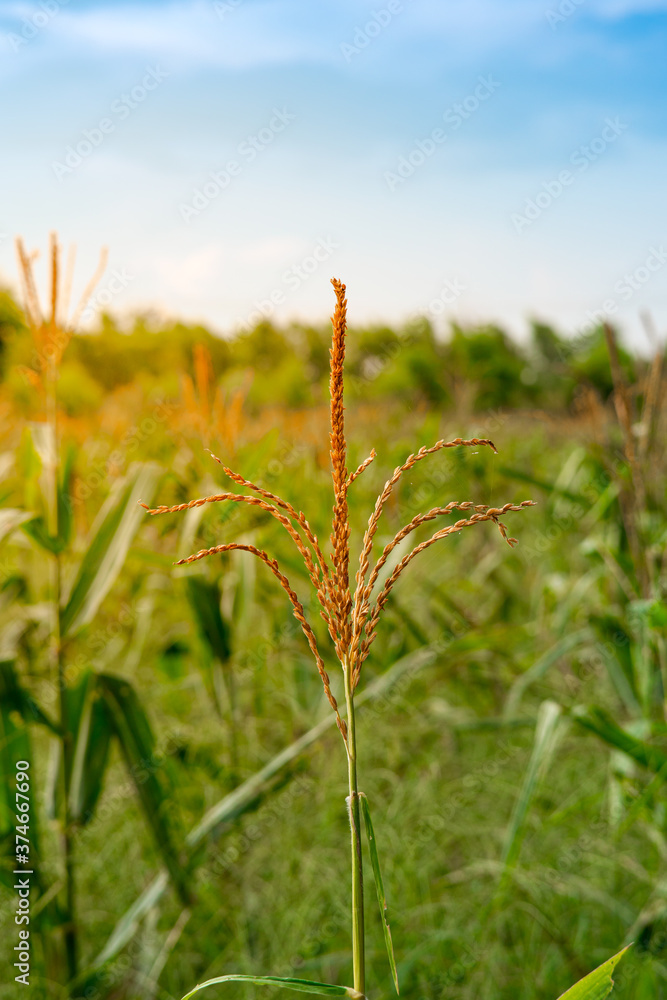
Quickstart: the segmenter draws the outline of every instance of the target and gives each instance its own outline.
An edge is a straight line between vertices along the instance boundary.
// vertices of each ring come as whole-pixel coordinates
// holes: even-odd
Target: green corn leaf
[[[31,761],[29,740],[27,728],[9,700],[0,691],[0,838],[7,838],[7,852],[14,846],[16,804],[13,777],[16,772],[16,761],[21,760]]]
[[[201,636],[210,648],[213,655],[223,664],[227,662],[231,655],[231,640],[229,627],[222,616],[220,608],[220,594],[217,584],[210,582],[200,575],[191,575],[185,578],[186,594],[198,625]]]
[[[46,727],[56,734],[60,732],[59,728],[42,709],[27,690],[21,685],[13,660],[0,661],[0,702],[10,711],[16,711],[22,717],[24,724],[36,722]]]
[[[71,490],[76,454],[76,449],[71,446],[66,451],[62,462],[60,482],[58,488],[58,533],[65,546],[69,546],[74,525],[73,512],[74,504]]]
[[[383,927],[386,948],[394,984],[397,994],[400,992],[390,927],[387,918],[387,904],[381,872],[376,841],[367,796],[362,792],[359,797],[366,831],[379,908]]]
[[[86,699],[86,694],[94,676],[90,670],[86,670],[80,677],[65,687],[62,700],[63,710],[63,726],[76,755],[76,742],[79,732],[81,716]],[[47,816],[51,819],[57,819],[63,814],[64,806],[63,796],[64,786],[62,779],[63,753],[63,745],[61,740],[52,741],[50,749],[51,760],[46,772],[46,777],[44,799]]]
[[[69,448],[64,457],[57,494],[58,530],[56,536],[50,535],[47,518],[42,516],[30,517],[27,523],[23,524],[23,530],[27,534],[45,550],[55,554],[63,552],[68,546],[71,539],[73,523],[70,487],[73,473],[76,453],[73,448]]]
[[[99,674],[96,681],[104,695],[106,707],[110,715],[114,732],[119,741],[124,758],[137,792],[145,818],[151,829],[164,863],[183,902],[188,906],[191,902],[191,895],[188,884],[188,872],[174,845],[169,816],[170,798],[164,791],[158,776],[155,761],[156,744],[145,713],[132,686],[124,679],[106,674]]]
[[[232,653],[231,628],[222,615],[220,604],[220,591],[217,583],[210,582],[200,574],[196,575],[190,574],[184,578],[186,595],[198,627],[199,634],[208,654],[197,659],[208,693],[221,717],[225,717],[224,706],[226,702],[229,707],[230,738],[232,745],[232,759],[235,759],[235,684],[230,662]]]
[[[627,699],[620,687],[617,679],[619,671],[630,689],[635,700],[635,706],[628,704],[629,709],[639,705],[639,686],[636,667],[633,661],[633,643],[626,624],[619,618],[610,614],[599,615],[591,614],[589,618],[592,626],[598,634],[601,642],[600,651],[607,664],[611,678],[619,690],[619,694],[623,697],[627,705]]]
[[[90,820],[102,790],[104,775],[108,761],[111,740],[113,733],[113,720],[96,675],[91,673],[86,679],[84,699],[78,717],[72,772],[70,779],[69,808],[71,819],[84,827]]]
[[[505,866],[505,872],[516,863],[525,830],[527,816],[540,779],[547,767],[556,745],[558,723],[561,717],[561,707],[552,701],[544,701],[539,708],[533,748],[520,792],[515,804],[505,840],[502,860]]]
[[[2,686],[7,677],[13,674],[13,663],[2,662],[0,676],[0,881],[6,881],[9,886],[15,880],[10,871],[15,868],[16,842],[16,790],[15,785],[16,765],[18,761],[26,761],[31,765],[30,792],[30,830],[31,854],[35,859],[39,853],[40,840],[35,798],[38,788],[28,722],[34,718],[30,709],[26,716],[23,703],[14,701]]]
[[[611,993],[614,984],[612,973],[615,967],[624,955],[630,946],[628,946],[604,963],[573,986],[558,998],[558,1000],[604,1000]]]
[[[0,697],[0,882],[9,888],[17,880],[11,871],[18,867],[16,861],[16,792],[15,787],[16,763],[21,760],[31,763],[33,759],[29,732],[27,728],[5,702]],[[31,859],[36,860],[38,849],[37,826],[35,807],[35,776],[31,773],[30,812],[32,818],[30,823]]]
[[[123,564],[130,545],[145,513],[138,503],[140,499],[150,501],[156,485],[158,473],[157,467],[147,464],[134,467],[125,480],[118,483],[104,505],[93,528],[92,538],[79,567],[78,573],[67,602],[61,613],[61,632],[63,636],[71,635],[91,621],[104,598],[113,584]]]
[[[211,986],[226,982],[237,981],[252,983],[258,985],[276,986],[301,992],[329,996],[346,996],[358,1000],[364,995],[350,987],[341,986],[291,978],[286,978],[270,976],[237,975],[233,974],[214,978],[198,985],[181,999],[187,1000],[201,990]]]
[[[63,551],[66,546],[64,540],[57,536],[53,537],[49,534],[45,518],[41,516],[36,516],[23,525],[23,529],[26,534],[43,549],[53,554],[57,554]]]
[[[599,736],[604,742],[621,751],[649,770],[658,773],[667,773],[667,755],[659,748],[639,739],[622,729],[608,714],[598,707],[593,706],[588,708],[578,707],[572,710],[572,717],[578,724]]]

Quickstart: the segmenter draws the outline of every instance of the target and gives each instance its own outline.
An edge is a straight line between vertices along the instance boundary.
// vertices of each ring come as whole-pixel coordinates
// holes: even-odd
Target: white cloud
[[[305,31],[298,17],[298,4],[265,1],[251,3],[247,0],[222,20],[216,15],[213,3],[196,2],[176,2],[163,6],[102,6],[86,10],[66,9],[54,20],[53,33],[58,35],[61,43],[72,42],[78,46],[85,45],[110,53],[143,53],[153,58],[159,57],[207,64],[232,69],[289,63],[300,60],[319,61],[326,57],[330,45],[317,30]]]
[[[142,54],[151,59],[167,59],[180,64],[208,65],[233,70],[296,64],[326,64],[344,71],[348,66],[340,51],[342,43],[352,43],[356,32],[364,27],[383,6],[383,1],[323,0],[304,9],[303,0],[241,0],[220,18],[212,0],[176,0],[167,4],[101,4],[84,7],[62,6],[39,33],[39,47],[70,46],[79,51],[113,54]],[[378,60],[394,64],[396,50],[435,40],[441,41],[448,60],[456,63],[473,55],[522,46],[534,33],[544,31],[546,10],[557,9],[561,0],[502,0],[447,0],[404,0],[403,7],[351,62],[352,67],[376,68]],[[667,10],[667,0],[585,0],[574,11],[572,23],[580,16],[608,21],[636,14]],[[3,5],[0,22],[6,33],[18,30],[21,19],[35,12],[34,4],[15,2]]]
[[[216,244],[210,244],[188,253],[157,256],[151,258],[152,268],[163,286],[171,289],[176,295],[191,295],[209,287],[216,277],[224,274],[225,255],[222,247]]]

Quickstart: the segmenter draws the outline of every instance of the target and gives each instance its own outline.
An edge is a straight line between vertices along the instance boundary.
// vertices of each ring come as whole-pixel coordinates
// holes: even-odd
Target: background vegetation
[[[105,315],[97,332],[72,338],[60,366],[59,535],[49,535],[44,481],[51,457],[44,439],[46,365],[11,295],[0,296],[1,435],[0,588],[0,758],[6,790],[17,758],[33,762],[39,885],[33,896],[33,996],[177,999],[197,981],[230,971],[293,975],[330,982],[349,981],[346,774],[310,653],[274,579],[236,552],[214,564],[174,570],[173,558],[218,541],[244,540],[275,552],[304,596],[308,583],[274,521],[237,505],[148,520],[134,501],[176,503],[214,491],[223,478],[205,449],[307,512],[320,538],[327,538],[331,507],[326,410],[329,328],[261,326],[225,340],[202,328],[139,317],[127,331]],[[521,346],[496,327],[452,331],[442,340],[422,317],[404,327],[350,330],[347,405],[352,469],[375,447],[379,457],[351,489],[351,519],[358,540],[371,504],[389,474],[410,452],[441,437],[491,437],[500,453],[450,451],[413,470],[385,515],[382,544],[414,513],[451,500],[540,502],[510,525],[521,545],[510,551],[491,527],[451,538],[427,552],[395,589],[366,667],[364,704],[359,713],[361,784],[374,806],[402,994],[411,999],[550,1000],[630,940],[638,942],[615,976],[619,998],[667,997],[667,777],[664,415],[661,365],[622,352],[612,359],[602,329],[569,341],[538,323]],[[9,968],[14,941],[13,800],[0,797],[2,963]],[[69,734],[62,731],[49,647],[53,585],[47,567],[56,555],[62,570],[61,632]],[[369,905],[369,980],[391,995],[381,927]],[[67,988],[66,938],[76,925],[78,977]],[[62,835],[68,830],[75,897],[69,907]],[[2,996],[20,997],[22,987],[9,983]]]

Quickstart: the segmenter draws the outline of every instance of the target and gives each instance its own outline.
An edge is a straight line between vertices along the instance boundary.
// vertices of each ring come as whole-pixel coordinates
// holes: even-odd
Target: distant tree
[[[455,396],[463,381],[472,389],[472,409],[482,410],[531,405],[539,398],[539,386],[522,378],[527,362],[518,345],[511,341],[504,331],[494,325],[472,330],[464,330],[455,324],[445,350],[445,365]]]
[[[612,393],[614,389],[603,327],[598,327],[588,334],[574,338],[568,364],[569,369],[578,384],[585,383],[596,389],[602,399],[606,400]],[[635,362],[631,355],[618,344],[618,349],[621,365],[629,382],[636,382]]]

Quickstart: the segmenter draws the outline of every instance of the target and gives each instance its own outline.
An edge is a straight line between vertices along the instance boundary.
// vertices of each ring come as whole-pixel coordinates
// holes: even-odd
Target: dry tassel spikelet
[[[317,538],[304,514],[283,499],[229,469],[215,456],[227,476],[250,493],[223,492],[173,506],[143,507],[152,515],[182,511],[210,503],[230,501],[258,507],[278,520],[289,534],[301,557],[318,598],[324,620],[344,671],[349,671],[350,688],[353,692],[359,681],[362,667],[376,634],[381,613],[398,578],[415,557],[438,540],[485,521],[494,521],[506,543],[513,547],[517,540],[509,537],[501,516],[535,505],[531,500],[495,507],[475,504],[469,501],[452,502],[417,515],[394,536],[371,569],[373,542],[383,510],[402,476],[424,458],[446,448],[487,446],[496,451],[494,444],[488,438],[441,440],[431,447],[423,447],[394,470],[377,499],[363,539],[353,597],[349,585],[349,542],[348,489],[376,457],[375,451],[351,474],[347,471],[343,400],[345,343],[347,324],[346,286],[336,279],[331,279],[337,300],[332,320],[333,334],[330,355],[330,403],[331,409],[330,452],[334,498],[331,539],[331,563],[327,561]],[[176,564],[188,564],[215,554],[236,550],[248,551],[265,563],[285,590],[317,664],[327,698],[336,716],[336,721],[349,753],[347,725],[340,713],[313,629],[292,586],[276,560],[266,552],[250,544],[226,543],[200,550]],[[464,512],[467,516],[437,531],[428,539],[417,545],[397,563],[373,601],[373,592],[387,559],[400,542],[423,524],[454,511]]]
[[[408,457],[387,481],[377,500],[364,536],[353,598],[350,592],[349,575],[349,546],[350,530],[347,495],[348,488],[376,457],[375,450],[350,476],[346,466],[346,447],[343,396],[343,371],[347,322],[347,303],[344,284],[332,278],[336,299],[336,307],[332,318],[331,375],[329,384],[331,400],[331,463],[334,497],[331,543],[331,565],[326,559],[316,536],[302,511],[298,511],[288,502],[229,469],[214,455],[228,478],[253,493],[220,493],[170,507],[144,507],[151,514],[165,514],[225,501],[258,507],[278,520],[289,534],[302,559],[314,588],[339,661],[351,673],[352,691],[358,685],[362,667],[375,637],[381,613],[399,576],[418,554],[442,538],[484,521],[493,521],[508,544],[515,545],[500,518],[506,513],[533,506],[532,499],[495,508],[469,502],[452,502],[417,515],[399,531],[384,549],[371,571],[370,565],[374,539],[383,509],[402,475],[424,458],[444,448],[488,446],[496,451],[493,442],[483,438],[443,440]],[[275,559],[254,545],[231,542],[201,550],[176,564],[182,565],[235,549],[251,553],[267,565],[285,591],[314,656],[327,698],[335,714],[338,727],[347,745],[347,728],[338,708],[313,629],[292,586]],[[440,530],[401,559],[388,577],[374,602],[371,596],[382,569],[391,553],[404,538],[423,524],[453,511],[464,511],[468,516]]]
[[[40,371],[57,370],[63,354],[87,304],[106,267],[107,251],[102,249],[97,269],[85,288],[71,317],[68,316],[75,255],[73,246],[69,252],[64,277],[61,285],[60,250],[56,235],[52,233],[50,237],[49,258],[50,284],[49,307],[47,316],[43,311],[39,299],[34,274],[34,261],[38,253],[28,253],[21,239],[16,239],[16,245],[20,274],[23,287],[24,314],[33,338]]]

